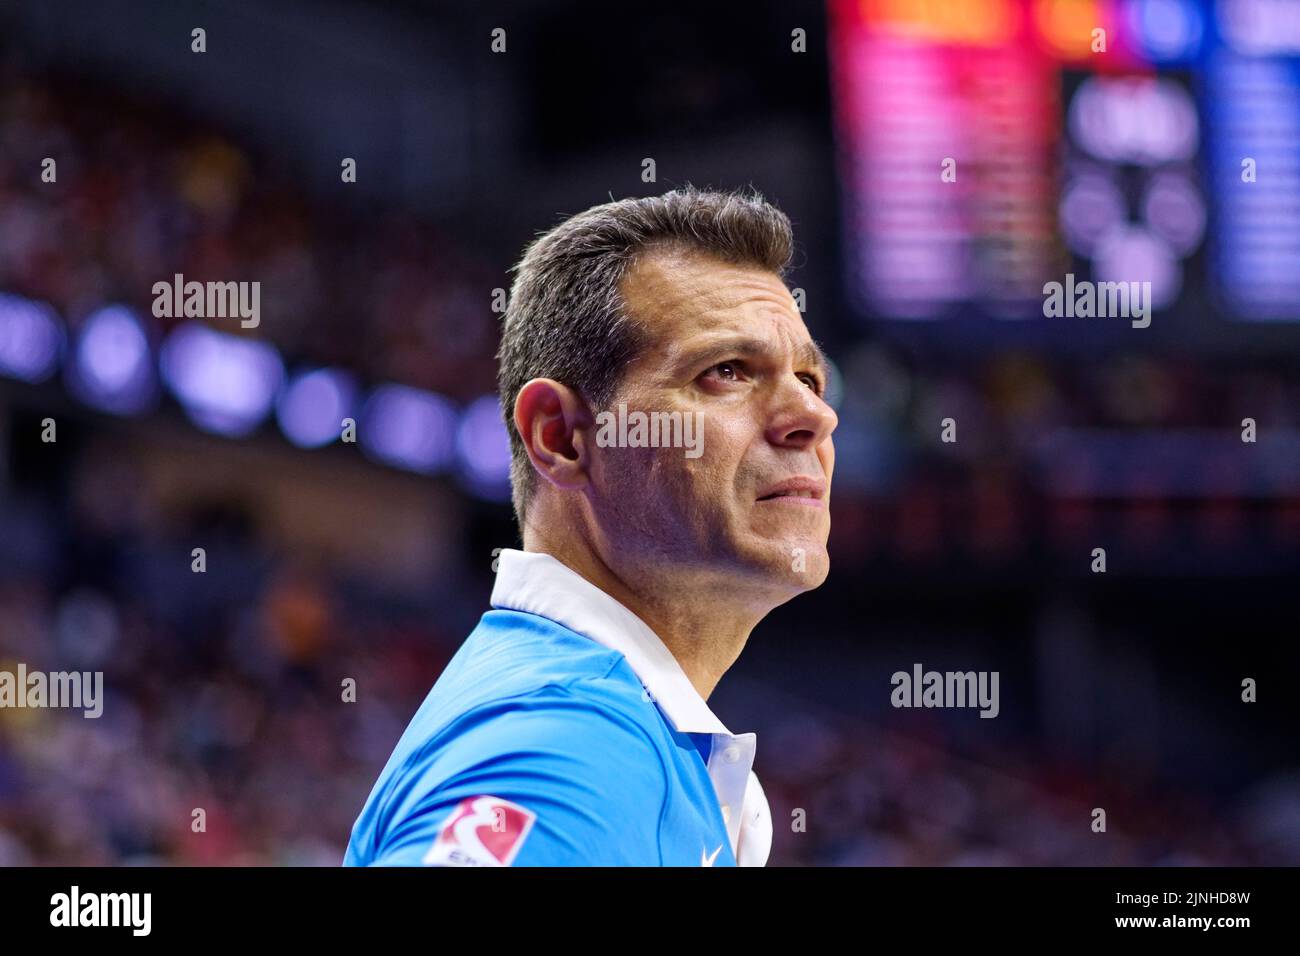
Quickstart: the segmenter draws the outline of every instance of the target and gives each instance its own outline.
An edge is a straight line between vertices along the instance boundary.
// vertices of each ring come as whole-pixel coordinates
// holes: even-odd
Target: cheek
[[[721,422],[713,421],[706,415],[702,423],[702,442],[698,437],[701,433],[697,430],[694,443],[685,447],[648,449],[646,475],[650,476],[644,493],[650,496],[665,494],[676,502],[675,508],[706,523],[714,520],[704,516],[730,510],[747,441]]]
[[[706,416],[703,452],[695,464],[711,484],[710,492],[715,495],[721,495],[735,488],[744,471],[746,453],[753,443],[753,435],[746,422],[733,420],[709,420]]]
[[[835,461],[835,454],[833,442],[829,437],[817,449],[818,457],[822,464],[825,476],[829,483],[832,477]]]
[[[689,511],[702,510],[701,504],[715,493],[717,481],[711,470],[710,446],[706,437],[702,453],[697,457],[687,457],[685,448],[667,448],[655,450],[650,457],[647,474],[651,476],[650,486],[645,491],[650,495],[665,494]]]

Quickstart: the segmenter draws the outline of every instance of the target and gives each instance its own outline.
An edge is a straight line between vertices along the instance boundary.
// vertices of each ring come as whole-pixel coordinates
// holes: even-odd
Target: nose
[[[782,382],[766,430],[768,439],[773,445],[798,449],[815,449],[832,434],[838,423],[838,416],[825,400],[797,376],[792,374]]]

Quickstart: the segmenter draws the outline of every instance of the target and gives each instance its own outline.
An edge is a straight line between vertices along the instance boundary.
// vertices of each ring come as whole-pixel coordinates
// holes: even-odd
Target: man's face
[[[828,572],[829,497],[834,458],[831,435],[838,418],[823,398],[827,371],[790,293],[777,275],[755,267],[732,265],[700,255],[660,253],[643,259],[627,276],[622,289],[630,314],[644,326],[650,344],[628,369],[610,410],[626,402],[627,412],[673,412],[702,425],[702,445],[695,447],[592,447],[593,508],[610,552],[623,551],[630,564],[665,563],[706,576],[753,580],[791,594],[820,585]]]

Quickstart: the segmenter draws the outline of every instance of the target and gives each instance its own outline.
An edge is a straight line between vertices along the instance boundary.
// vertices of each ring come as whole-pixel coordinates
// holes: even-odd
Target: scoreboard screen
[[[834,0],[830,3],[832,80],[851,296],[865,318],[916,322],[973,314],[1010,319],[1043,317],[1046,284],[1073,281],[1148,283],[1154,313],[1187,308],[1229,321],[1262,323],[1300,321],[1300,0]]]

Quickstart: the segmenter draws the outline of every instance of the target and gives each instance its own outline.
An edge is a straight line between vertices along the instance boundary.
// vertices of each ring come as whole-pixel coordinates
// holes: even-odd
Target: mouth
[[[760,502],[772,502],[809,507],[822,507],[826,489],[825,482],[815,478],[800,476],[782,482],[768,488],[756,499]]]

